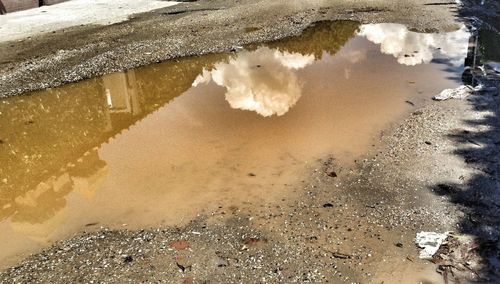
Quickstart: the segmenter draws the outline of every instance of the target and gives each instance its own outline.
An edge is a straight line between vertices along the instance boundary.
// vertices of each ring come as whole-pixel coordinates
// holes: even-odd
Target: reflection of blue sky
[[[428,63],[434,58],[443,58],[449,60],[451,64],[458,66],[462,64],[467,54],[468,42],[470,34],[464,25],[457,31],[445,33],[420,33],[409,31],[406,26],[399,24],[386,24],[372,24],[362,25],[360,29],[359,35],[363,36],[375,44],[380,44],[380,49],[382,53],[392,55],[397,59],[398,63],[411,66],[424,63]]]
[[[238,54],[227,63],[219,63],[210,71],[204,70],[202,74],[197,77],[192,86],[195,86],[212,81],[220,86],[224,86],[227,90],[225,97],[232,108],[254,111],[263,116],[270,116],[275,114],[279,116],[285,114],[298,100],[302,93],[302,85],[296,73],[296,70],[303,68],[315,61],[314,55],[304,55],[297,53],[282,52],[278,50],[265,47],[261,47],[254,51],[244,51]]]

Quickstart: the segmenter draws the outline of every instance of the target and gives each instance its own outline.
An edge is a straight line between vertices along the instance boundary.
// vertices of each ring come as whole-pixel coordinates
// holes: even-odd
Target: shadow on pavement
[[[500,98],[499,94],[500,80],[500,74],[494,71],[491,62],[500,62],[500,2],[484,0],[465,0],[457,14],[472,26],[472,30],[476,28],[470,41],[469,53],[465,63],[466,67],[462,77],[464,84],[476,85],[481,84],[486,85],[485,89],[467,99],[477,112],[477,118],[464,121],[467,129],[456,129],[447,135],[456,145],[455,154],[463,158],[465,163],[472,168],[474,175],[463,184],[437,184],[432,187],[433,193],[447,198],[451,202],[457,205],[464,215],[457,228],[457,234],[448,238],[447,244],[442,246],[433,260],[438,266],[438,271],[442,273],[446,282],[449,277],[464,278],[472,282],[487,283],[499,283],[500,279]]]

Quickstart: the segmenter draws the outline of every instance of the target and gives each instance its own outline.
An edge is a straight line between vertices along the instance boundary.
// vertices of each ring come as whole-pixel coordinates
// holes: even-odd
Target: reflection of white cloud
[[[343,57],[349,61],[349,62],[354,64],[366,59],[367,56],[366,51],[367,50],[348,50],[341,56]]]
[[[218,85],[226,87],[227,91],[225,97],[232,108],[248,110],[254,111],[263,116],[270,116],[274,114],[281,115],[285,113],[297,102],[301,95],[301,85],[295,72],[296,69],[300,69],[312,63],[315,59],[313,55],[302,55],[298,53],[294,53],[282,52],[278,50],[262,47],[254,51],[244,51],[240,53],[234,58],[230,59],[228,63],[220,63],[215,65],[214,69],[210,71],[204,70],[202,74],[197,77],[192,86],[197,86],[198,84],[213,81]]]
[[[441,56],[449,60],[452,64],[457,66],[462,64],[467,54],[468,42],[470,35],[465,26],[455,32],[434,34],[417,33],[409,31],[404,25],[396,24],[369,24],[361,26],[359,35],[364,36],[369,40],[377,44],[381,44],[381,53],[390,54],[397,58],[399,64],[414,65],[430,62],[435,56]]]

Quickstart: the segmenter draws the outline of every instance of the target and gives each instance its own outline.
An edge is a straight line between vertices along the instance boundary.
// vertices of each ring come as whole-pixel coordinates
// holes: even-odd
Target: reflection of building
[[[102,79],[105,93],[107,106],[108,106],[107,115],[106,131],[111,131],[113,128],[112,120],[110,114],[122,113],[129,114],[133,116],[139,115],[141,112],[141,108],[138,96],[137,84],[136,83],[135,72],[132,70],[125,73],[116,73],[104,76]]]
[[[99,158],[96,150],[87,153],[75,163],[65,168],[63,172],[57,176],[52,176],[41,182],[32,189],[17,197],[5,207],[11,209],[12,218],[13,222],[42,223],[47,219],[49,219],[65,206],[65,202],[64,197],[75,190],[88,198],[92,196],[96,188],[98,183],[106,173],[106,163]],[[84,178],[85,182],[81,183]]]
[[[53,218],[65,207],[68,194],[76,191],[91,199],[97,187],[96,185],[106,176],[106,165],[93,151],[101,145],[161,107],[190,88],[196,77],[205,69],[209,70],[218,62],[227,62],[228,54],[213,54],[200,57],[190,57],[125,72],[105,76],[38,92],[22,97],[14,97],[3,100],[0,106],[0,159],[0,222],[35,223],[44,223]],[[323,23],[307,31],[301,36],[269,44],[284,54],[296,54],[321,56],[325,51],[335,53],[356,31],[358,24],[353,22],[336,22],[335,24]],[[61,181],[66,181],[64,188],[56,185]],[[51,183],[53,178],[56,184]]]
[[[126,112],[135,115],[139,114],[141,110],[138,99],[137,88],[134,71],[130,71],[126,73],[116,73],[108,75],[102,78],[105,90],[106,99],[111,112]]]
[[[24,194],[16,197],[13,201],[4,206],[8,208],[11,216],[11,226],[15,231],[20,232],[34,240],[45,241],[49,238],[66,219],[64,212],[67,196],[73,192],[80,194],[87,199],[92,198],[99,185],[100,185],[107,173],[107,167],[105,162],[99,159],[97,151],[94,150],[85,154],[77,163],[66,168],[64,172],[57,177],[53,176],[37,185],[34,189],[28,191]]]
[[[99,146],[156,110],[191,87],[191,83],[203,68],[220,60],[224,55],[209,55],[202,59],[192,58],[169,62],[149,68],[118,73],[34,93],[28,96],[6,98],[0,105],[0,211],[0,222],[6,222],[28,224],[49,224],[66,205],[67,195],[71,192],[78,192],[86,198],[91,198],[107,174],[106,163],[99,159],[96,150]]]

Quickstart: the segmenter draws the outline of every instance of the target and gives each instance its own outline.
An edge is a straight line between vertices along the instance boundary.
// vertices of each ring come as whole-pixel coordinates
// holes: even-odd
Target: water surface
[[[370,151],[377,142],[381,132],[443,89],[458,86],[469,35],[464,29],[448,34],[422,34],[409,31],[405,26],[393,24],[359,25],[353,22],[320,23],[299,36],[261,45],[252,45],[239,52],[184,58],[11,98],[0,100],[0,265],[5,266],[58,240],[97,226],[137,228],[162,225],[181,225],[201,214],[206,214],[219,207],[249,208],[291,196],[290,189],[303,178],[305,166],[319,158],[331,155],[344,164]]]

